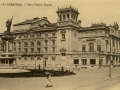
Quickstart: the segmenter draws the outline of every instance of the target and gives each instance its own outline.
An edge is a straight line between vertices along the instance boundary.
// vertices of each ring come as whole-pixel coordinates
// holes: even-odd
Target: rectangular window
[[[24,50],[27,54],[28,50],[26,47]]]
[[[90,64],[96,64],[96,60],[94,59],[90,59]]]
[[[62,34],[62,39],[65,39],[65,34]]]
[[[90,52],[93,52],[94,50],[94,45],[95,44],[91,43],[90,42],[89,47]]]
[[[79,59],[74,59],[74,64],[79,64]]]
[[[86,49],[85,45],[82,45],[82,50],[83,52],[87,50]]]
[[[37,52],[40,53],[40,48],[37,48]]]
[[[47,47],[45,47],[45,52],[47,52]]]
[[[31,53],[35,52],[34,51],[34,48],[31,48]]]
[[[82,65],[87,65],[87,59],[81,59],[82,63]]]
[[[55,58],[52,58],[52,61],[55,61]]]
[[[101,45],[97,45],[97,51],[101,51]]]
[[[52,53],[55,53],[55,47],[52,47],[53,51],[52,49]]]

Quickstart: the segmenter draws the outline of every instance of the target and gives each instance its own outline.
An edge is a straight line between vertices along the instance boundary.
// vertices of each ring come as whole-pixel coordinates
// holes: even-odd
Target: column
[[[116,65],[118,65],[118,56],[116,56]]]
[[[5,63],[6,65],[6,61],[5,59]]]
[[[9,59],[8,61],[8,66],[9,64]]]
[[[69,20],[71,20],[71,13],[69,13]]]
[[[104,56],[103,59],[103,64],[105,67],[106,63],[106,56]]]
[[[91,65],[90,64],[90,60],[88,56],[87,57],[87,66]]]
[[[24,50],[24,44],[22,40],[21,42],[21,52],[25,51]]]
[[[114,40],[114,51],[116,54],[116,37]]]
[[[57,21],[60,21],[60,16],[58,14],[58,18]]]
[[[119,53],[119,39],[117,39],[117,53]]]
[[[96,65],[99,66],[99,57],[97,55],[96,60]]]
[[[114,58],[114,65],[116,65],[116,55]]]
[[[117,63],[119,66],[120,59],[119,55],[118,58]]]
[[[71,40],[71,28],[70,31],[70,53],[71,51],[71,43],[72,45]]]
[[[63,21],[63,15],[61,15],[61,21]]]
[[[66,13],[65,15],[65,20],[67,21],[68,20],[67,15]]]
[[[113,51],[112,46],[113,48],[112,42],[112,40],[113,42],[112,37],[110,37],[111,39],[110,38],[111,42],[111,47],[110,45],[111,53]]]
[[[8,41],[6,41],[6,53],[8,53]]]
[[[119,49],[118,47],[118,53],[120,53],[120,38],[118,41],[118,45]]]

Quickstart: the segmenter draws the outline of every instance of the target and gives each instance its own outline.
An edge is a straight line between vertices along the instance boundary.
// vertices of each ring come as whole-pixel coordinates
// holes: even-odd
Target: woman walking
[[[53,86],[52,83],[51,76],[51,72],[47,77],[47,83],[46,87],[52,87]]]

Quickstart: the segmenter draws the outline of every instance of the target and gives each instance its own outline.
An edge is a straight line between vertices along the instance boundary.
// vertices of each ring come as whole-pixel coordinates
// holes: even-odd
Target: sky
[[[12,17],[13,15],[13,20],[12,25],[26,20],[27,19],[31,19],[35,17],[47,17],[48,20],[52,23],[56,23],[57,21],[57,14],[56,12],[59,6],[59,8],[69,7],[70,5],[75,8],[77,8],[80,14],[79,13],[78,20],[82,20],[81,25],[83,27],[89,27],[93,24],[91,23],[99,23],[103,22],[107,24],[106,25],[114,24],[114,22],[117,22],[120,26],[120,0],[20,0],[0,0],[0,33],[4,32],[6,29],[5,24],[6,26],[6,21]],[[19,3],[23,5],[24,6],[9,6],[8,4],[12,4],[10,3],[14,4],[15,3]],[[44,4],[48,4],[51,6],[44,6]],[[13,28],[13,26],[11,29],[12,32]],[[3,6],[3,4],[7,4],[6,5]],[[36,4],[38,5],[39,3],[39,6],[36,6]],[[29,7],[28,5],[29,3]]]

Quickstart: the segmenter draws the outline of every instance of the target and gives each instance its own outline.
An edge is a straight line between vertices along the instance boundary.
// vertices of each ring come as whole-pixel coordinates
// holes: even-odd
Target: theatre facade
[[[59,8],[56,12],[58,17],[56,23],[52,23],[48,21],[46,17],[42,17],[40,18],[36,17],[32,19],[21,22],[13,25],[13,29],[11,32],[12,37],[14,37],[13,44],[8,46],[8,53],[14,53],[14,57],[16,60],[16,66],[20,68],[24,67],[31,68],[38,68],[39,65],[42,68],[54,68],[63,66],[64,67],[72,67],[87,68],[104,67],[108,67],[110,64],[114,66],[119,66],[120,64],[120,32],[118,24],[116,22],[112,25],[107,26],[105,23],[94,23],[89,27],[82,27],[81,24],[81,20],[78,20],[79,12],[75,9],[70,6],[71,7],[63,8]],[[0,49],[2,53],[3,47],[3,42],[1,38],[0,45]],[[4,36],[1,32],[0,37]],[[6,60],[4,64],[8,64]]]

